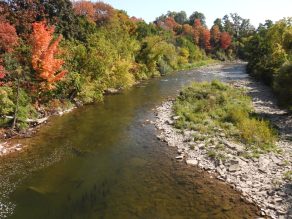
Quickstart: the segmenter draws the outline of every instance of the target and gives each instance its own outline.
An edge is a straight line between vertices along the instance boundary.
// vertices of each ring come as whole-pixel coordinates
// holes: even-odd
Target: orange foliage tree
[[[5,77],[6,73],[5,69],[0,63],[0,79],[3,79]]]
[[[206,28],[204,28],[202,32],[201,39],[202,37],[202,46],[208,53],[211,49],[211,45],[210,42],[211,36],[210,31]]]
[[[60,59],[56,59],[55,57],[59,52],[58,46],[62,38],[61,34],[56,40],[53,40],[54,27],[49,27],[43,22],[37,22],[33,24],[32,43],[33,48],[32,53],[32,63],[33,69],[37,72],[39,77],[49,83],[49,88],[52,88],[52,83],[62,79],[68,71],[62,70],[62,68],[64,61]]]
[[[229,33],[225,32],[224,31],[221,35],[220,41],[221,47],[222,49],[226,49],[231,45],[232,39]]]
[[[74,10],[76,14],[81,16],[85,16],[91,21],[95,21],[94,15],[95,13],[94,8],[94,4],[92,2],[88,1],[80,0],[82,1],[78,1],[74,2],[73,3]]]
[[[218,25],[214,25],[211,29],[211,39],[213,46],[217,45],[220,41],[221,33]]]
[[[182,26],[183,34],[186,35],[192,35],[193,34],[193,30],[192,26],[188,25],[190,24],[185,24]]]
[[[101,24],[105,23],[111,19],[114,15],[114,8],[108,4],[101,2],[96,2],[94,3],[90,1],[82,0],[80,0],[75,2],[74,1],[73,5],[75,13],[78,15],[86,16],[90,21],[93,21],[97,23],[97,24]]]
[[[175,31],[180,25],[175,21],[173,17],[167,17],[164,22],[164,23],[168,30]]]
[[[202,32],[203,27],[201,23],[200,19],[195,19],[193,26],[193,37],[196,44],[199,45],[200,37],[200,36]]]
[[[0,52],[1,50],[4,52],[11,52],[13,49],[18,43],[18,37],[15,28],[7,22],[0,21]]]

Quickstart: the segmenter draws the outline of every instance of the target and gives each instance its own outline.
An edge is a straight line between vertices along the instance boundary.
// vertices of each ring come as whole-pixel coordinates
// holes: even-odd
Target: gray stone
[[[181,118],[180,116],[175,116],[174,115],[173,120],[177,120]]]
[[[235,172],[239,170],[240,170],[240,166],[237,164],[234,164],[230,165],[230,167],[228,169],[229,172]]]
[[[197,166],[198,165],[198,161],[194,159],[190,159],[186,160],[186,162],[188,165]]]
[[[184,158],[184,155],[181,155],[174,157],[178,160],[180,160]]]
[[[226,140],[222,140],[222,141],[227,147],[231,149],[239,152],[243,152],[245,149],[245,147],[241,145],[231,142],[230,142]]]

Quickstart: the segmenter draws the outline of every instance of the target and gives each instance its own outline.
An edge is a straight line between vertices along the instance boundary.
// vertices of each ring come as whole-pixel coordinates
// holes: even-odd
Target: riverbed
[[[118,95],[107,96],[104,102],[80,108],[62,117],[53,117],[33,138],[20,140],[16,142],[26,146],[23,152],[0,158],[1,185],[0,190],[0,218],[122,218],[255,218],[258,210],[254,205],[245,203],[238,192],[234,191],[231,187],[196,167],[189,167],[183,162],[179,162],[174,159],[176,150],[159,141],[156,137],[156,130],[153,124],[155,117],[155,108],[169,98],[175,97],[182,86],[186,85],[192,81],[219,80],[232,80],[246,76],[243,64],[224,64],[220,71],[207,71],[211,68],[204,68],[188,71],[179,72],[160,78],[156,78],[142,83],[137,86]]]

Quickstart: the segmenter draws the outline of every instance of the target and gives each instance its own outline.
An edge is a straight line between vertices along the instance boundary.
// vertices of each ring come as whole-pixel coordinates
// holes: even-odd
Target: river
[[[183,162],[175,161],[176,150],[157,140],[155,126],[144,121],[155,120],[155,107],[159,105],[169,97],[174,97],[182,87],[192,81],[202,81],[215,79],[222,80],[231,80],[241,77],[246,77],[243,64],[224,64],[223,66],[179,72],[164,77],[152,79],[120,94],[106,97],[104,102],[80,108],[62,117],[53,117],[46,126],[42,127],[35,137],[19,141],[27,146],[24,152],[8,156],[0,159],[1,186],[0,191],[0,217],[25,219],[42,218],[87,218],[104,219],[108,218],[121,219],[143,218],[147,219],[212,218],[256,218],[257,207],[242,201],[239,194],[230,187],[195,167],[189,167]]]

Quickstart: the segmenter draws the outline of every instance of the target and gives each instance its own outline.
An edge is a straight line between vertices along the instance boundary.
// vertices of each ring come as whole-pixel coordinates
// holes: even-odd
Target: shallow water
[[[177,218],[254,218],[257,210],[255,206],[246,204],[240,199],[240,195],[225,184],[213,179],[209,175],[194,167],[188,167],[182,162],[177,162],[174,158],[176,153],[174,149],[157,140],[155,127],[150,124],[145,124],[145,120],[155,120],[153,109],[168,97],[174,97],[182,86],[192,81],[201,81],[214,79],[227,80],[244,77],[244,65],[225,65],[222,69],[196,70],[176,73],[168,76],[147,81],[134,88],[119,95],[107,96],[104,103],[84,107],[62,117],[55,117],[32,139],[21,140],[21,143],[29,145],[25,152],[0,159],[1,186],[0,191],[0,217],[9,216],[9,218],[102,218]]]

